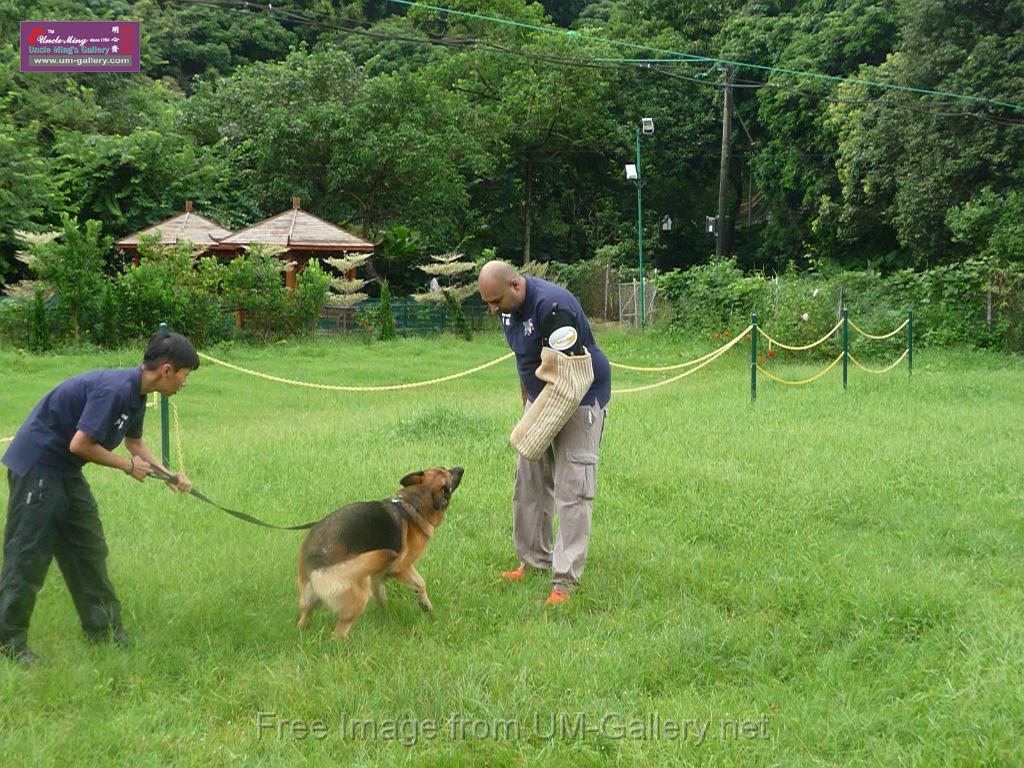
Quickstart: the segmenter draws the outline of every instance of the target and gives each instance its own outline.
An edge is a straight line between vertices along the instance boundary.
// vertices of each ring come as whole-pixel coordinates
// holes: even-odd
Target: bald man
[[[513,533],[520,566],[501,575],[510,582],[522,581],[529,567],[551,573],[552,591],[545,604],[556,605],[566,602],[578,584],[586,562],[600,444],[610,391],[610,365],[597,344],[579,302],[566,289],[539,278],[521,276],[509,263],[491,260],[482,268],[478,280],[479,293],[492,312],[500,313],[503,330],[516,359],[524,408],[528,408],[547,384],[534,374],[541,363],[541,349],[548,346],[569,355],[589,353],[592,359],[594,381],[576,409],[540,458],[531,461],[519,455],[513,497]],[[554,514],[560,519],[557,537],[553,542]]]

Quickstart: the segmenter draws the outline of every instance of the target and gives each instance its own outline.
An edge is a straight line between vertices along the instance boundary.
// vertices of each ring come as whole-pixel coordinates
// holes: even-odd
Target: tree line
[[[194,199],[197,211],[232,229],[285,209],[294,194],[315,214],[383,245],[378,262],[400,268],[402,248],[437,253],[457,249],[476,257],[486,249],[509,261],[552,260],[570,264],[599,255],[621,268],[637,267],[637,195],[622,166],[635,160],[639,119],[652,117],[656,132],[641,136],[645,264],[663,271],[708,263],[716,248],[703,223],[717,212],[725,61],[732,62],[734,111],[726,198],[730,241],[739,268],[769,273],[819,267],[920,270],[974,259],[1019,263],[1024,257],[1024,112],[998,103],[1024,103],[1024,4],[1017,0],[976,3],[959,0],[721,0],[711,3],[692,0],[459,0],[451,14],[384,0],[285,0],[270,7],[222,0],[165,2],[161,0],[0,0],[0,270],[6,283],[18,278],[16,231],[60,230],[62,214],[98,222],[103,235],[116,238],[154,224]],[[30,19],[140,19],[142,71],[139,75],[44,75],[19,73],[18,21]],[[877,83],[969,96],[968,100],[879,87]]]

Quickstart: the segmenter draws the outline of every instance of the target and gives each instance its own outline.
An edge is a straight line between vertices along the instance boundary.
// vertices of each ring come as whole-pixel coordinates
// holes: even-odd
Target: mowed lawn
[[[462,379],[426,388],[370,394],[317,391],[263,381],[205,362],[176,399],[185,467],[197,488],[221,503],[279,524],[306,523],[349,501],[387,497],[407,472],[438,465],[466,467],[464,481],[419,568],[436,609],[424,615],[404,586],[392,583],[387,606],[371,604],[346,643],[333,639],[331,617],[321,610],[303,635],[296,630],[294,563],[302,533],[258,529],[153,482],[140,485],[114,470],[87,468],[112,548],[108,563],[134,644],[129,650],[87,646],[56,565],[37,603],[30,640],[46,664],[28,671],[0,663],[0,759],[4,765],[411,765],[1018,766],[1024,763],[1024,366],[1018,358],[969,351],[917,350],[910,380],[904,365],[881,377],[851,368],[845,393],[838,368],[813,385],[792,388],[760,380],[756,405],[749,401],[749,348],[744,344],[707,368],[663,388],[613,398],[605,430],[589,559],[582,587],[568,606],[544,608],[550,584],[540,574],[511,587],[497,577],[513,564],[510,505],[515,460],[506,439],[521,410],[512,360]],[[367,345],[348,339],[208,350],[232,363],[279,376],[328,384],[392,384],[429,379],[473,367],[507,352],[496,329],[467,344],[449,337]],[[0,437],[10,437],[36,400],[60,379],[94,367],[134,365],[141,351],[34,357],[0,349]],[[597,335],[612,360],[639,365],[674,363],[713,349],[711,340],[682,341],[605,329]],[[778,374],[803,379],[823,366],[772,360]],[[616,388],[648,383],[671,374],[615,373]],[[158,413],[150,410],[145,429],[151,446],[160,444]]]

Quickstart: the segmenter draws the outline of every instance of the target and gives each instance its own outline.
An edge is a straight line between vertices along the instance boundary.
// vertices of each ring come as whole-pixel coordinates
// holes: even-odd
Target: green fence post
[[[847,387],[848,360],[849,356],[848,347],[848,309],[844,308],[842,312],[843,332],[843,358],[842,377],[844,391]]]
[[[170,450],[169,408],[169,398],[165,395],[161,394],[160,400],[162,461],[164,468],[171,469],[169,460]],[[167,323],[163,322],[159,324],[159,333],[165,333],[169,331]]]
[[[907,317],[907,337],[908,377],[912,376],[912,364],[913,342],[913,333],[912,329],[913,315],[912,309],[909,309]]]
[[[751,400],[753,404],[756,400],[756,384],[757,362],[757,315],[752,313],[751,334]]]

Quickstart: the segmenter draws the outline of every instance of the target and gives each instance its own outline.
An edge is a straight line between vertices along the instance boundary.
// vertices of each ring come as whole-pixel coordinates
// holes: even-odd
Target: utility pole
[[[724,95],[720,174],[716,236],[716,258],[723,258],[729,256],[730,246],[728,239],[729,228],[727,222],[727,196],[730,156],[730,142],[732,111],[732,93],[733,71],[731,65],[726,65]]]

